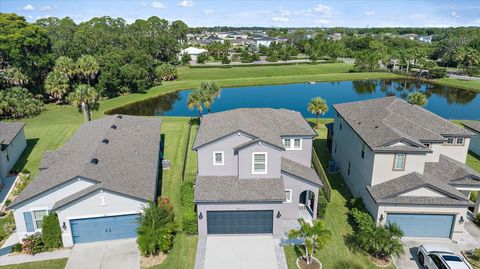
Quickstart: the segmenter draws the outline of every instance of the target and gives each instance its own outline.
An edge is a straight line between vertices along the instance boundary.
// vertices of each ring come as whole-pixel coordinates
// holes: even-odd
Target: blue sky
[[[216,0],[212,1],[204,0],[157,0],[153,1],[135,0],[76,1],[72,0],[55,1],[39,0],[0,0],[0,12],[13,12],[26,17],[28,21],[34,21],[39,18],[51,16],[62,17],[69,16],[77,22],[81,22],[97,16],[123,17],[128,23],[140,18],[147,18],[153,15],[170,20],[181,19],[190,26],[269,26],[288,27],[317,26],[330,27],[337,26],[360,27],[408,26],[419,27],[428,26],[435,27],[458,26],[480,26],[480,1],[465,0],[447,1],[438,0],[424,1],[405,0],[401,1],[390,1],[386,0],[366,1],[357,0],[345,1],[294,1],[276,1],[272,0],[250,1]]]

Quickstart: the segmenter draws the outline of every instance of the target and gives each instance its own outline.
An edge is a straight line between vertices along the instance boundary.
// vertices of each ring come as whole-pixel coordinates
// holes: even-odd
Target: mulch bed
[[[147,268],[155,266],[161,264],[166,258],[168,256],[163,253],[159,253],[158,255],[152,255],[147,257],[141,256],[141,268]]]
[[[391,265],[392,264],[392,260],[388,258],[384,259],[380,259],[372,256],[369,256],[369,260],[378,267],[387,267]]]
[[[312,259],[312,263],[309,265],[307,265],[306,261],[303,257],[299,257],[297,261],[297,265],[302,269],[321,269],[322,267],[320,263],[316,259]]]

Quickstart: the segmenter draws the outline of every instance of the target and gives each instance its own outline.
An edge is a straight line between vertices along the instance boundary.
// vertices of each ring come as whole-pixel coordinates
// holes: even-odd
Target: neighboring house
[[[461,123],[465,126],[465,128],[471,131],[476,134],[476,135],[471,138],[470,145],[469,149],[473,152],[478,155],[480,155],[480,121],[467,121],[469,122],[465,122]]]
[[[203,117],[193,147],[198,153],[198,174],[196,179],[194,200],[197,205],[199,235],[216,234],[252,234],[257,233],[279,235],[283,233],[284,220],[296,221],[299,217],[310,221],[316,218],[318,194],[322,184],[316,172],[311,168],[312,138],[317,135],[299,112],[282,109],[258,108],[245,108],[210,114]]]
[[[0,122],[0,178],[8,175],[18,159],[21,155],[27,145],[25,136],[24,131],[24,123],[20,122]]]
[[[52,212],[57,212],[62,232],[63,246],[68,247],[76,243],[135,237],[139,215],[150,201],[155,201],[158,193],[159,179],[160,129],[161,124],[159,119],[130,116],[115,115],[86,123],[80,127],[76,133],[61,149],[45,152],[40,167],[40,172],[16,198],[9,207],[14,213],[17,236],[21,239],[28,235],[41,230],[43,216]]]
[[[367,208],[378,223],[398,223],[407,237],[451,238],[457,240],[464,231],[463,225],[467,218],[467,209],[475,205],[467,198],[472,191],[480,192],[480,175],[465,165],[470,139],[473,133],[442,118],[418,106],[412,105],[396,97],[383,98],[333,105],[337,115],[333,125],[332,157],[353,194],[358,197],[362,197]],[[478,211],[479,201],[474,209]]]
[[[271,43],[276,41],[276,39],[268,37],[262,37],[254,39],[256,47],[258,48],[262,45],[263,46],[268,47],[272,44]]]
[[[207,53],[207,51],[208,50],[194,47],[188,47],[188,48],[181,50],[180,54],[179,55],[179,59],[181,59],[182,55],[186,53],[186,54],[190,55],[191,59],[195,62],[199,54],[203,53]]]
[[[433,35],[429,35],[427,36],[418,36],[418,41],[430,44],[431,42],[432,44]]]

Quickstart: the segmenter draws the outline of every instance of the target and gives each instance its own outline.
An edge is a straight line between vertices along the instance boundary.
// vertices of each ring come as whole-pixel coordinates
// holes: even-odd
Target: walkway
[[[16,176],[8,176],[10,177],[0,178],[4,185],[0,192],[0,209],[2,209],[6,200],[10,194],[13,189],[15,183],[18,177]]]

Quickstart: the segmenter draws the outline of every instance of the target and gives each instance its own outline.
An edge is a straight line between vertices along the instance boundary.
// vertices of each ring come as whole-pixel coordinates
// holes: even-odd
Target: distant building
[[[417,34],[406,34],[399,36],[402,38],[413,40],[416,40],[418,36]]]
[[[430,44],[431,42],[432,44],[432,41],[433,35],[430,35],[426,36],[418,36],[418,41]]]
[[[268,47],[269,47],[272,42],[276,41],[275,39],[268,37],[263,37],[255,39],[254,39],[256,47],[258,48],[259,47],[262,45]]]
[[[195,62],[199,54],[204,53],[205,53],[208,51],[205,49],[193,47],[188,47],[188,48],[181,50],[180,54],[179,55],[179,59],[185,53],[187,53],[192,58]]]
[[[328,39],[335,41],[338,41],[342,39],[342,34],[340,33],[335,33],[333,34],[328,36]]]
[[[8,175],[18,159],[26,147],[26,141],[24,131],[24,123],[18,122],[0,122],[0,178]]]

